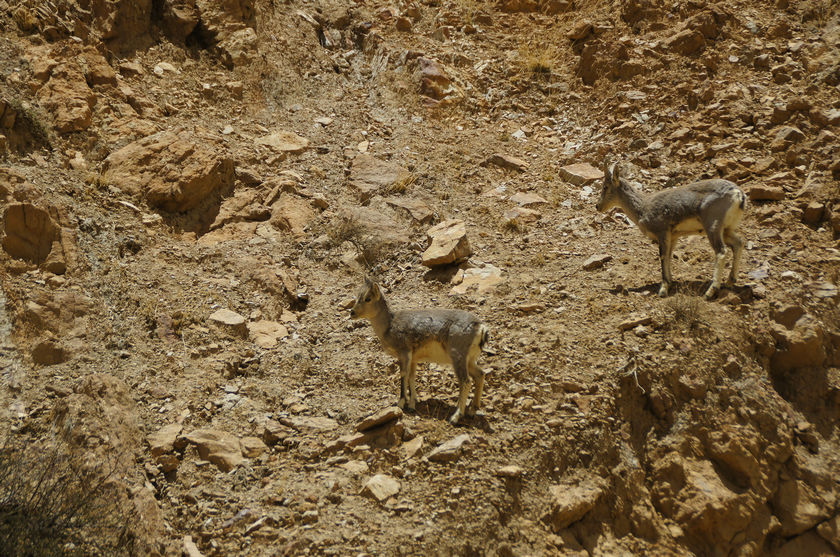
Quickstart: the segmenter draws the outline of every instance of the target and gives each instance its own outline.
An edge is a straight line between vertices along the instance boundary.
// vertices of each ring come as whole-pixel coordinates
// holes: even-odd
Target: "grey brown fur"
[[[732,267],[726,286],[735,285],[743,243],[737,232],[745,207],[746,196],[733,182],[721,179],[702,180],[683,186],[645,195],[619,176],[618,165],[605,165],[604,185],[596,208],[603,213],[617,206],[635,223],[643,233],[658,243],[662,274],[662,282],[658,295],[666,296],[672,282],[671,265],[673,249],[677,239],[683,236],[706,234],[715,253],[715,266],[712,282],[705,294],[706,299],[713,297],[719,290],[725,261],[725,246],[729,246],[733,253]]]
[[[433,362],[452,365],[459,385],[459,396],[457,408],[449,420],[453,424],[457,423],[463,415],[474,415],[480,406],[484,380],[483,370],[477,365],[476,361],[487,338],[488,330],[478,317],[466,311],[450,309],[425,309],[393,311],[376,283],[367,279],[351,311],[351,318],[364,318],[370,321],[385,350],[399,360],[401,376],[399,407],[404,408],[407,402],[409,409],[414,410],[416,405],[416,366],[418,362]],[[471,378],[474,383],[473,399],[468,409],[466,403]]]

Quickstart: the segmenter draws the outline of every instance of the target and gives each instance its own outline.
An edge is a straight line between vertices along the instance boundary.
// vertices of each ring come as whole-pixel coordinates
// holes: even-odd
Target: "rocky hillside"
[[[653,0],[424,0],[420,2],[264,0],[0,0],[0,331],[0,420],[5,436],[0,463],[0,542],[28,554],[11,525],[17,484],[56,504],[24,509],[23,517],[69,512],[77,498],[87,511],[50,534],[62,552],[156,555],[792,555],[840,555],[840,141],[840,8],[830,0],[721,2]],[[736,181],[750,199],[741,229],[747,243],[739,283],[708,302],[702,298],[713,269],[706,238],[682,239],[674,252],[675,293],[658,298],[659,253],[621,212],[598,213],[595,208],[607,159],[649,192],[710,176]],[[366,275],[376,277],[394,307],[444,306],[471,310],[490,327],[483,414],[450,426],[457,384],[448,366],[421,365],[417,412],[398,410],[399,373],[367,322],[349,319],[349,308]]]

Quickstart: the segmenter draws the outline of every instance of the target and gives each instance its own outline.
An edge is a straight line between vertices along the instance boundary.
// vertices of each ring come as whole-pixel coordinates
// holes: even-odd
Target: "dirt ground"
[[[264,0],[0,1],[0,202],[3,207],[0,421],[10,437],[32,443],[60,437],[88,461],[113,460],[137,554],[170,555],[840,555],[840,142],[840,8],[829,0],[708,2],[702,1],[426,0],[421,2]],[[380,282],[393,308],[446,306],[472,311],[489,326],[483,415],[448,424],[458,393],[450,367],[420,365],[417,412],[390,411],[375,428],[357,432],[362,420],[397,404],[399,371],[366,321],[352,321],[348,310],[366,275]],[[738,284],[705,301],[713,266],[709,242],[698,235],[676,245],[672,295],[660,299],[658,250],[621,211],[596,212],[605,160],[649,193],[709,176],[731,179],[750,197],[741,229],[746,244]],[[464,262],[430,268],[422,263],[432,225],[453,219],[464,221],[472,255]]]

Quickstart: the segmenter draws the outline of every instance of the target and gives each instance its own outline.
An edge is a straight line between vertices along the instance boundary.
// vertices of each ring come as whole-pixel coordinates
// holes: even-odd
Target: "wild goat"
[[[725,263],[725,246],[729,246],[733,253],[732,267],[726,286],[732,286],[736,282],[743,243],[737,232],[737,228],[742,218],[746,201],[744,193],[732,182],[721,179],[707,179],[652,194],[644,194],[620,176],[617,164],[605,165],[603,188],[597,206],[598,211],[605,212],[614,207],[620,208],[639,228],[643,233],[658,243],[662,275],[659,297],[666,296],[672,282],[671,267],[672,253],[676,240],[684,236],[706,234],[715,253],[715,264],[712,282],[705,294],[706,299],[711,299],[719,290]]]
[[[457,408],[449,419],[450,423],[457,424],[463,415],[472,416],[479,410],[484,381],[484,371],[475,363],[488,337],[488,328],[474,314],[465,311],[450,309],[425,309],[393,311],[376,283],[367,278],[351,311],[351,317],[355,319],[365,318],[370,321],[385,350],[399,360],[401,376],[399,407],[404,408],[407,402],[409,409],[414,410],[416,405],[416,366],[418,362],[433,362],[452,365],[459,384],[459,396]],[[469,409],[466,408],[470,379],[474,380],[474,393]]]

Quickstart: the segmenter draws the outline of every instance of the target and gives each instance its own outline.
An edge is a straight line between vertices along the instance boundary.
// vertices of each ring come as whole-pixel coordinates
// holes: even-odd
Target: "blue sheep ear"
[[[613,163],[609,166],[607,175],[610,181],[614,186],[618,186],[620,183],[619,168],[618,163]]]

